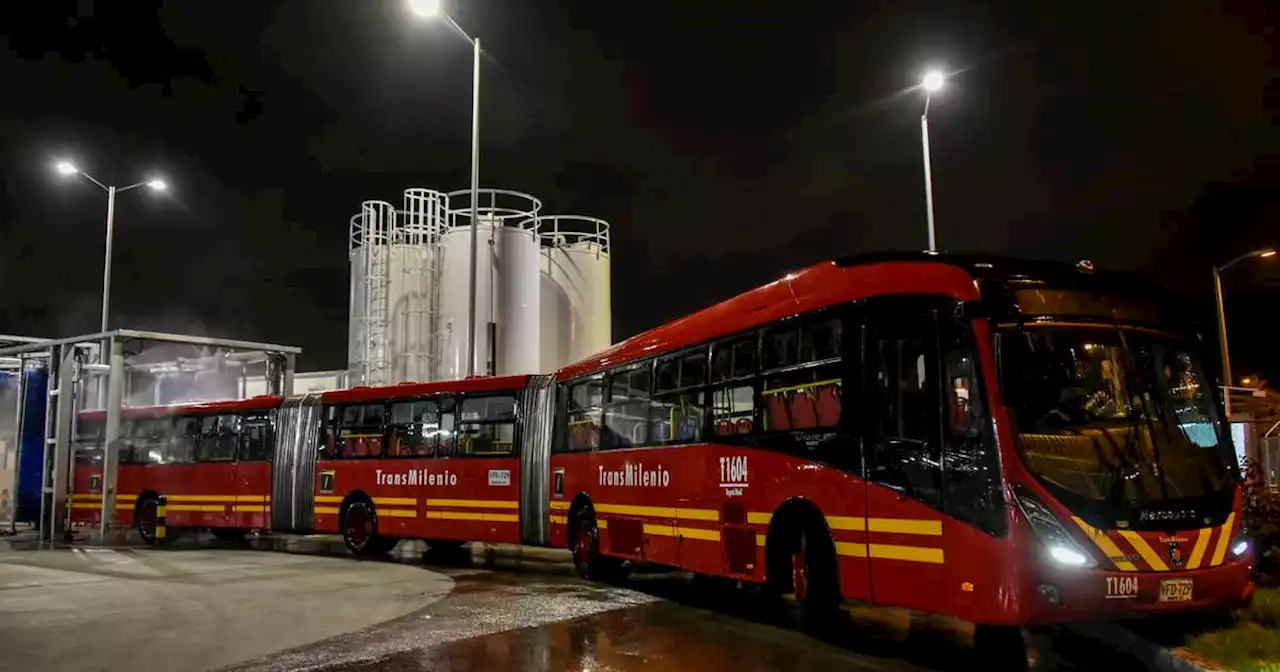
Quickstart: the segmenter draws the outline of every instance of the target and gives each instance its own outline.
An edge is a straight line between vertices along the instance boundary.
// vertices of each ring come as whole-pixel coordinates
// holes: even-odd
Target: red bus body
[[[916,255],[821,263],[644,334],[549,376],[517,376],[337,391],[304,397],[125,411],[126,420],[271,413],[272,461],[120,466],[117,516],[130,526],[136,501],[164,494],[171,526],[339,532],[354,553],[385,550],[399,538],[568,546],[585,574],[622,561],[657,563],[768,586],[814,606],[842,599],[948,614],[981,624],[1003,626],[1235,607],[1251,597],[1253,557],[1241,535],[1239,473],[1225,455],[1226,433],[1193,342],[1134,294],[1082,267]],[[72,518],[96,523],[93,465],[76,465]]]
[[[520,465],[516,456],[493,457],[452,454],[446,457],[405,458],[392,456],[390,445],[368,451],[375,454],[365,458],[321,457],[315,464],[315,531],[339,534],[343,506],[354,498],[371,498],[377,517],[377,536],[437,540],[521,543],[519,519]],[[480,378],[442,383],[412,384],[328,392],[321,397],[325,405],[340,408],[364,405],[455,398],[482,398],[495,394],[522,394],[529,376],[514,376],[502,378]]]
[[[598,553],[623,559],[661,562],[708,574],[764,583],[787,573],[776,585],[799,596],[793,554],[769,554],[768,545],[791,534],[799,516],[814,520],[836,556],[838,591],[842,598],[948,614],[982,624],[1007,625],[1127,616],[1195,609],[1236,607],[1251,596],[1252,554],[1238,554],[1240,491],[1236,483],[1229,515],[1210,524],[1170,524],[1170,530],[1093,529],[1057,500],[1024,467],[1009,411],[1001,396],[990,320],[969,319],[976,362],[973,392],[982,395],[998,456],[998,533],[982,530],[910,495],[857,473],[798,456],[758,448],[750,441],[701,440],[685,444],[553,452],[551,544],[571,547],[587,533],[575,527],[574,511],[590,504],[598,526]],[[819,264],[685,318],[627,340],[599,356],[558,372],[558,382],[570,383],[601,372],[625,370],[632,364],[835,307],[870,305],[880,298],[937,297],[941,306],[976,305],[985,299],[973,270],[923,257],[915,260]],[[1013,493],[1015,488],[1046,505],[1091,567],[1065,566],[1050,559]],[[865,394],[845,389],[846,409],[855,411],[848,428],[854,441],[868,437]],[[793,414],[805,414],[811,428],[820,393]],[[869,339],[883,326],[867,318],[858,337]],[[767,407],[754,416],[757,423],[776,409]],[[937,330],[946,330],[945,312],[939,313]],[[868,357],[852,370],[873,369]]]
[[[175,528],[262,529],[269,527],[271,464],[268,460],[248,460],[236,450],[223,461],[194,463],[181,459],[166,463],[168,457],[152,460],[149,455],[139,459],[129,459],[127,449],[118,469],[115,516],[120,526],[133,527],[139,501],[164,495],[167,499],[167,524]],[[97,524],[101,521],[102,495],[101,431],[105,422],[105,411],[92,411],[79,414],[80,428],[90,428],[96,438],[85,440],[73,472],[71,520],[72,524]],[[200,421],[210,417],[239,417],[254,413],[273,413],[282,400],[278,397],[265,396],[239,401],[122,409],[122,441],[128,446],[136,433],[131,430],[142,423],[160,423],[168,428],[180,418]],[[173,444],[172,432],[163,436],[163,441]],[[241,437],[237,434],[235,438],[238,448]]]

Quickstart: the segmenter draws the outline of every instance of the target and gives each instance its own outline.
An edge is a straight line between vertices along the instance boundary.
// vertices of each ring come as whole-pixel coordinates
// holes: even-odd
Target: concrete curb
[[[1134,657],[1156,672],[1228,672],[1226,669],[1201,659],[1183,648],[1172,649],[1166,648],[1114,623],[1100,622],[1087,622],[1063,626],[1067,629],[1079,634],[1102,642]]]

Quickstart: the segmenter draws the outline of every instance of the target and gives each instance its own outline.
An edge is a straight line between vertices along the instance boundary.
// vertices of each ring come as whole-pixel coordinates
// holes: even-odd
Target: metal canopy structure
[[[46,387],[42,444],[20,445],[19,464],[34,464],[31,457],[23,460],[25,450],[41,450],[38,525],[41,541],[54,541],[66,533],[69,507],[68,492],[75,465],[74,446],[79,411],[104,410],[106,415],[104,439],[100,535],[104,537],[115,527],[116,493],[122,408],[237,399],[248,377],[266,379],[266,394],[292,395],[296,357],[302,350],[294,346],[197,336],[122,329],[72,337],[51,339],[0,336],[0,365],[18,371],[18,389],[14,425],[17,438],[33,428],[23,426],[31,379]],[[17,492],[19,478],[15,476],[13,490]],[[44,374],[35,378],[27,374],[36,371]]]

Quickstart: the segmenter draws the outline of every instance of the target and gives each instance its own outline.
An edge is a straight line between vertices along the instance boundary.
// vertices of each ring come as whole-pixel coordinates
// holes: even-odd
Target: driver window
[[[871,337],[867,353],[872,388],[871,395],[875,405],[875,428],[869,465],[871,480],[936,507],[941,507],[939,388],[936,320],[932,310],[905,311],[889,310],[873,313],[869,327]]]

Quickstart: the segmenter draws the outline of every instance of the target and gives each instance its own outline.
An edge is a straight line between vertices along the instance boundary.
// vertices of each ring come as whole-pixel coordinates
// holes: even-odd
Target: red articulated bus
[[[1174,299],[1129,277],[1093,271],[1093,266],[932,255],[882,255],[821,263],[631,339],[552,376],[521,376],[350,390],[286,399],[249,400],[260,408],[208,405],[169,412],[177,424],[235,409],[244,432],[261,408],[271,409],[271,483],[242,491],[202,484],[223,478],[212,464],[163,487],[120,477],[121,501],[147,493],[263,497],[273,530],[340,532],[354,554],[384,552],[401,537],[442,543],[475,540],[569,547],[583,576],[603,576],[632,562],[655,563],[765,586],[800,602],[808,622],[825,622],[843,599],[948,614],[977,623],[993,642],[1030,624],[1236,607],[1251,598],[1253,554],[1240,530],[1241,477],[1197,336]],[[220,512],[229,526],[251,522]]]
[[[1238,469],[1196,334],[1179,320],[1180,309],[1159,291],[1122,276],[1094,272],[1090,263],[1073,266],[987,258],[885,255],[822,263],[623,342],[595,358],[560,371],[556,437],[551,458],[551,544],[570,547],[584,575],[606,573],[623,560],[645,560],[767,585],[802,602],[808,616],[824,617],[845,599],[954,615],[985,626],[987,635],[1017,632],[1004,626],[1237,606],[1251,597],[1252,554],[1240,531],[1241,490]]]
[[[137,527],[146,542],[154,543],[159,495],[167,497],[167,525],[176,528],[207,528],[223,539],[242,538],[247,530],[269,528],[271,481],[272,426],[281,398],[267,396],[241,401],[123,409],[121,416],[121,443],[117,481],[116,514],[120,525]],[[102,515],[102,469],[105,411],[80,413],[75,444],[76,457],[71,494],[71,522],[97,525]]]

